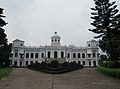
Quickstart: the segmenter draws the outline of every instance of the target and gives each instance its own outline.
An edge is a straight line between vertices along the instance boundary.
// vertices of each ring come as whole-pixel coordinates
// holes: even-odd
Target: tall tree
[[[115,50],[114,53],[116,54],[114,59],[119,60],[120,60],[120,37],[118,35],[114,35],[114,34],[110,36],[113,38],[111,38],[113,45],[113,50]],[[102,51],[106,53],[109,58],[110,56],[111,51],[110,53],[111,50],[110,49],[109,41],[107,37],[105,35],[99,42],[99,47],[100,47]]]
[[[3,10],[4,9],[0,8],[0,64],[1,66],[4,62],[4,64],[8,62],[9,61],[9,57],[11,50],[11,45],[8,45],[7,40],[6,36],[7,37],[6,33],[5,35],[5,30],[3,28],[7,23],[2,19],[6,17],[4,16],[3,15]]]
[[[115,50],[113,48],[112,37],[111,35],[113,34],[118,35],[120,35],[120,14],[118,14],[118,9],[116,9],[117,5],[115,5],[116,2],[115,1],[110,3],[109,0],[94,0],[95,4],[95,7],[90,9],[94,12],[91,13],[92,15],[91,19],[95,20],[93,21],[94,22],[90,24],[92,25],[96,28],[92,29],[89,29],[89,31],[91,31],[99,35],[94,38],[99,38],[104,36],[108,38],[108,40],[110,47],[109,45],[110,49],[110,58],[112,59],[114,58],[116,54],[114,52]],[[117,59],[113,60],[116,61],[116,60]]]

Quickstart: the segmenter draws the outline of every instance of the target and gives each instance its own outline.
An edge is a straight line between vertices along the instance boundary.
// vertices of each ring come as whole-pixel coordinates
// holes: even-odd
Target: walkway
[[[57,75],[47,74],[40,72],[35,71],[24,68],[15,68],[9,76],[5,78],[2,78],[2,80],[0,80],[0,89],[120,89],[120,80],[112,78],[109,77],[101,74],[94,69],[84,69],[78,70],[71,72]]]

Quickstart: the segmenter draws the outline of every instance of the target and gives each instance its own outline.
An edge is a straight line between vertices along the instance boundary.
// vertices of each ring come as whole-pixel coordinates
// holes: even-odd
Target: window
[[[56,50],[54,53],[54,58],[57,58],[58,56],[58,54]]]
[[[89,66],[91,66],[91,61],[89,61]]]
[[[23,58],[24,54],[20,53],[19,56],[20,54],[20,58]]]
[[[67,57],[70,58],[70,53],[67,53]]]
[[[14,65],[17,66],[17,61],[14,61]]]
[[[96,55],[97,54],[93,53],[93,57],[96,57]]]
[[[64,56],[64,52],[62,50],[61,54],[61,58],[65,57]]]
[[[89,59],[91,56],[91,54],[87,54],[88,56]]]
[[[26,58],[29,58],[29,53],[26,53]]]
[[[15,52],[15,57],[18,57],[18,52]]]
[[[88,44],[88,47],[90,47],[90,44]]]
[[[57,40],[58,39],[55,39],[55,43]]]
[[[98,52],[97,56],[99,59],[99,55],[100,55]]]
[[[73,54],[73,58],[76,58],[76,54],[74,52]]]
[[[19,45],[22,46],[22,44]]]
[[[83,61],[83,65],[85,65],[85,61]]]
[[[31,58],[35,57],[34,56],[34,55],[35,54],[31,53]]]
[[[22,62],[20,60],[20,66],[22,66]]]
[[[93,65],[95,68],[96,64],[96,61],[93,61]]]
[[[30,64],[33,64],[33,61],[31,61]]]
[[[35,61],[35,63],[38,63],[38,61]]]
[[[51,55],[49,50],[48,53],[48,58],[50,58],[50,54]]]
[[[26,67],[28,65],[28,61],[26,61]]]
[[[82,53],[82,58],[85,58],[85,53]]]
[[[53,40],[52,41],[53,43]]]
[[[60,42],[60,40],[57,41]]]
[[[78,61],[78,64],[81,64],[81,61]]]
[[[73,63],[76,63],[76,61],[73,61]]]
[[[78,53],[78,58],[80,58],[80,53]]]
[[[44,58],[44,53],[43,54],[42,52],[41,57]]]
[[[38,58],[38,53],[36,53],[35,56],[35,58]]]

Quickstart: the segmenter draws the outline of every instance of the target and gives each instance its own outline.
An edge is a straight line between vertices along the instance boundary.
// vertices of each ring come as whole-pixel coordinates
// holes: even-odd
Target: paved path
[[[8,77],[4,78],[3,77],[1,81],[0,79],[0,89],[120,89],[120,80],[113,78],[111,78],[107,76],[101,74],[94,69],[83,69],[74,71],[67,73],[57,75],[47,74],[40,72],[35,71],[24,68],[15,68]]]

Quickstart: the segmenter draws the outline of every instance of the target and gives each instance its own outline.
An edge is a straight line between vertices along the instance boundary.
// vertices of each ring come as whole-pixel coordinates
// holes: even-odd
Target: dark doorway
[[[20,66],[22,66],[22,62],[20,62]]]
[[[57,58],[57,51],[55,51],[54,54],[54,58]]]
[[[48,53],[48,58],[50,58],[50,54],[51,55],[49,50]]]
[[[96,61],[93,61],[93,66],[96,67]]]
[[[91,66],[91,62],[89,60],[89,66]]]
[[[28,65],[28,61],[26,61],[26,67]]]
[[[16,62],[15,60],[14,65],[17,66],[17,61]]]
[[[61,52],[61,58],[64,58],[64,52]]]
[[[78,64],[81,64],[81,61],[78,61]]]

